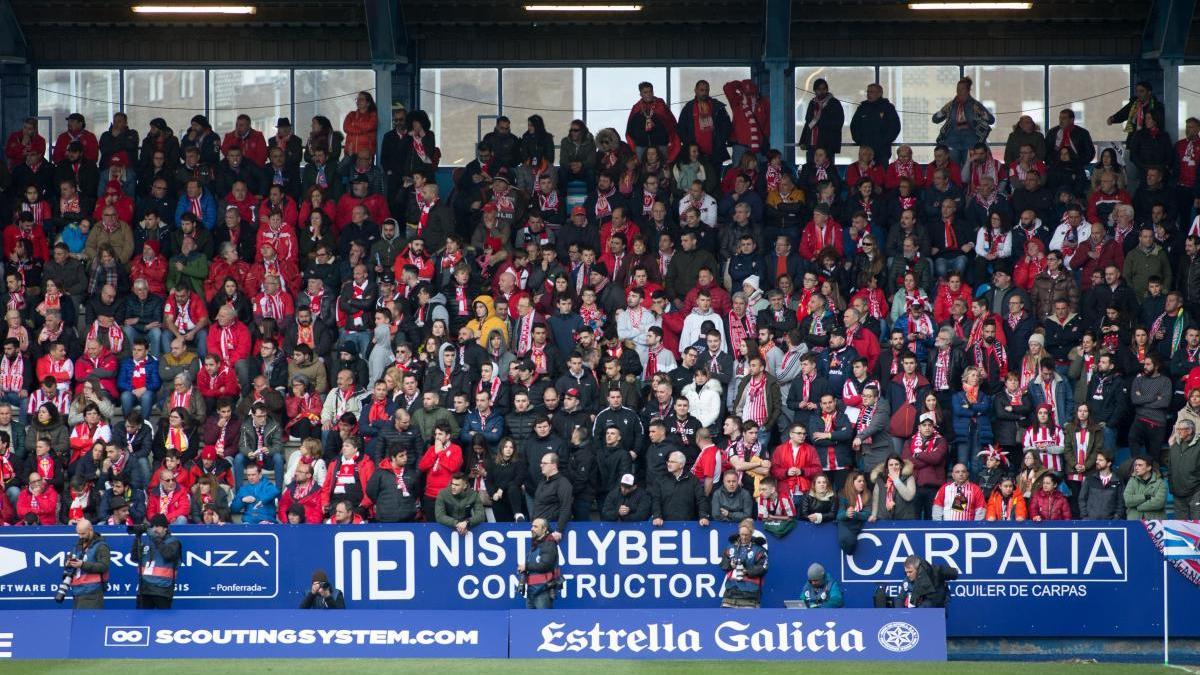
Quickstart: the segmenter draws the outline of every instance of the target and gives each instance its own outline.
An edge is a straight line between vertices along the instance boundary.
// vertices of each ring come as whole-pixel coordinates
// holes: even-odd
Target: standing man
[[[1176,442],[1170,446],[1169,459],[1171,469],[1169,477],[1169,488],[1174,498],[1175,518],[1183,520],[1200,519],[1200,443],[1197,438],[1195,422],[1183,418],[1176,423]]]
[[[526,562],[518,565],[518,573],[522,575],[526,591],[526,609],[552,609],[554,601],[561,583],[561,569],[558,562],[558,541],[550,534],[547,521],[543,518],[534,518],[531,524],[532,536],[526,558]]]
[[[1119,110],[1107,118],[1106,122],[1109,126],[1123,122],[1126,135],[1126,145],[1127,149],[1135,133],[1143,128],[1149,115],[1163,115],[1163,103],[1154,97],[1151,84],[1146,81],[1140,81],[1134,87],[1135,96],[1131,99]],[[1126,152],[1125,157],[1126,163],[1127,191],[1132,194],[1139,187],[1142,168],[1137,166],[1132,157],[1132,153]]]
[[[169,530],[169,523],[164,514],[160,513],[151,518],[148,540],[143,544],[143,536],[141,532],[135,535],[131,556],[139,569],[139,584],[136,599],[137,609],[171,609],[177,571],[181,558],[182,549],[179,541]]]
[[[641,160],[647,147],[656,146],[661,158],[673,161],[679,150],[680,139],[677,133],[677,121],[666,102],[654,94],[654,86],[649,82],[642,82],[638,84],[639,99],[633,106],[628,117],[625,136],[627,141]]]
[[[76,532],[79,538],[66,565],[75,571],[70,580],[74,609],[103,609],[105,588],[109,578],[110,548],[101,535],[94,531],[92,523],[86,519],[81,519],[76,522]]]
[[[765,537],[756,531],[753,518],[745,518],[739,524],[737,533],[730,536],[730,546],[724,551],[719,565],[726,573],[721,608],[760,608],[762,588],[767,569],[767,543]]]
[[[683,148],[694,143],[699,146],[701,154],[709,160],[712,166],[720,166],[730,157],[726,148],[732,128],[732,122],[725,104],[710,97],[710,84],[705,80],[699,80],[694,87],[695,98],[684,105],[679,116],[678,133]]]
[[[809,102],[806,109],[804,125],[799,146],[807,151],[807,164],[814,164],[814,153],[817,148],[824,148],[831,162],[841,150],[844,113],[840,100],[830,94],[827,81],[823,78],[818,78],[813,85],[814,96]]]
[[[896,108],[888,99],[883,97],[883,88],[877,83],[872,83],[866,87],[866,100],[859,103],[851,122],[851,133],[853,141],[860,146],[871,147],[874,151],[875,162],[880,166],[886,167],[889,163],[891,155],[891,147],[900,133],[901,124]]]
[[[936,140],[937,143],[946,145],[950,151],[952,161],[961,166],[965,166],[969,151],[978,143],[985,143],[995,122],[994,115],[981,103],[970,95],[974,80],[968,77],[962,77],[957,84],[955,97],[943,105],[941,109],[932,116],[933,123],[942,125]]]

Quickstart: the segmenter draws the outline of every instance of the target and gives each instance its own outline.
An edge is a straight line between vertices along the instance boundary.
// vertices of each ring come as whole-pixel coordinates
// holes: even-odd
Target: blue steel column
[[[382,149],[383,137],[391,128],[391,110],[397,92],[406,97],[405,85],[410,87],[413,76],[411,63],[408,56],[409,41],[400,0],[363,0],[371,55],[371,65],[376,77],[376,99],[379,110],[380,121],[377,132],[377,148]],[[402,86],[398,92],[394,86],[397,78]],[[413,101],[403,101],[409,107],[413,106]]]
[[[787,161],[794,162],[794,147],[788,144],[794,135],[795,117],[795,92],[792,83],[790,51],[791,27],[791,0],[764,0],[765,5],[763,34],[764,40],[762,63],[768,82],[768,93],[770,100],[770,147],[782,150]]]
[[[1143,33],[1141,57],[1137,65],[1138,79],[1149,79],[1160,94],[1164,104],[1165,130],[1174,137],[1179,131],[1178,109],[1179,95],[1178,70],[1184,59],[1184,54],[1195,9],[1195,0],[1153,0]]]

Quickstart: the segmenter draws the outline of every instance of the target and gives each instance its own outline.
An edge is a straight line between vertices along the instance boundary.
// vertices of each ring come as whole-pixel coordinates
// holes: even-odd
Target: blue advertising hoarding
[[[134,611],[77,612],[72,623],[69,655],[71,659],[260,658],[507,658],[508,649],[508,614],[504,612],[401,611],[370,610],[338,612],[334,621],[328,611],[270,610],[232,612],[215,610],[171,611]]]
[[[777,608],[799,596],[810,563],[821,562],[843,585],[847,607],[870,607],[877,587],[896,592],[903,577],[902,560],[911,553],[961,570],[952,588],[948,627],[950,637],[1097,637],[1109,635],[1152,637],[1161,634],[1162,559],[1141,522],[1112,522],[1000,524],[880,523],[864,529],[853,558],[843,556],[836,543],[836,527],[801,524],[783,539],[769,538],[770,571],[764,588],[764,607]],[[513,525],[484,525],[463,536],[437,525],[367,525],[348,527],[306,526],[174,527],[186,550],[174,606],[184,609],[293,609],[307,591],[313,569],[324,569],[352,608],[387,610],[508,610],[524,607],[515,570],[528,549],[529,530]],[[565,585],[557,609],[711,609],[719,606],[723,574],[717,564],[733,525],[670,524],[659,529],[645,524],[576,523],[565,534],[560,547]],[[61,577],[63,556],[75,539],[66,528],[0,529],[0,610],[55,608],[52,589]],[[121,529],[101,528],[115,555],[106,607],[129,608],[136,590],[136,571],[128,557],[131,540]],[[1170,586],[1172,636],[1200,637],[1200,589],[1172,570]]]
[[[865,609],[818,610],[753,610],[691,610],[513,611],[510,615],[510,658],[687,659],[792,660],[895,660],[946,661],[945,617],[942,610],[887,610]]]

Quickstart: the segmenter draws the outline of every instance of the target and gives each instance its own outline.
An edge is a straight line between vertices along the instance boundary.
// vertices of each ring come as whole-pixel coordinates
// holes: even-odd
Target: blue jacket
[[[956,436],[960,439],[968,439],[970,435],[972,420],[975,421],[978,432],[978,442],[982,444],[991,443],[994,438],[989,415],[991,411],[991,397],[980,390],[975,406],[967,406],[964,392],[960,391],[953,394],[951,406],[953,417],[953,428]]]
[[[1054,408],[1057,412],[1056,421],[1058,425],[1062,426],[1073,419],[1075,410],[1072,387],[1059,375],[1055,374],[1054,393]],[[1043,385],[1040,376],[1029,383],[1027,388],[1033,405],[1035,409],[1039,406],[1047,402]]]
[[[237,492],[230,507],[231,513],[244,513],[242,522],[247,524],[276,523],[276,507],[275,502],[279,496],[279,490],[269,480],[261,479],[256,485],[245,481]],[[255,501],[247,503],[242,500],[247,496],[254,497]]]
[[[204,227],[209,231],[214,230],[217,220],[217,202],[211,193],[206,189],[204,189],[200,198],[203,215],[202,222]],[[175,210],[174,219],[175,226],[179,225],[181,216],[185,213],[190,211],[191,205],[190,199],[185,195],[179,199]]]
[[[121,360],[117,380],[118,390],[122,392],[130,391],[134,388],[132,384],[133,362],[132,357]],[[161,382],[157,359],[151,356],[146,357],[146,388],[151,391],[158,391],[161,387]]]
[[[505,425],[503,416],[493,412],[488,417],[485,423],[481,422],[478,410],[471,410],[467,415],[462,425],[460,433],[460,440],[464,448],[469,448],[475,433],[481,434],[487,442],[489,448],[494,450],[504,434]]]
[[[840,608],[844,606],[844,602],[840,583],[832,580],[827,572],[823,578],[822,588],[818,590],[814,588],[811,582],[806,582],[801,598],[808,608]]]

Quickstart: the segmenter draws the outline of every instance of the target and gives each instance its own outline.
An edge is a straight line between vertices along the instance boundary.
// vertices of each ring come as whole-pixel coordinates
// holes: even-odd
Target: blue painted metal
[[[0,0],[0,63],[27,63],[28,51],[28,44],[9,0]]]
[[[376,100],[379,107],[380,121],[377,132],[377,148],[382,148],[384,136],[391,127],[390,119],[392,104],[398,101],[396,94],[408,99],[414,77],[413,66],[409,57],[410,42],[403,13],[402,0],[364,0],[364,6],[372,67],[376,75]],[[411,105],[410,99],[405,105]]]
[[[770,99],[770,147],[788,150],[785,154],[790,162],[795,149],[789,146],[789,136],[794,135],[794,110],[795,93],[792,85],[790,52],[792,15],[791,0],[764,0],[764,23],[763,30],[764,42],[762,63],[769,83],[768,92]]]
[[[1196,6],[1195,0],[1153,0],[1143,32],[1140,60],[1137,64],[1138,78],[1150,81],[1154,86],[1155,91],[1161,93],[1166,120],[1165,127],[1173,136],[1179,127],[1178,120],[1178,68],[1183,63],[1190,30]]]

